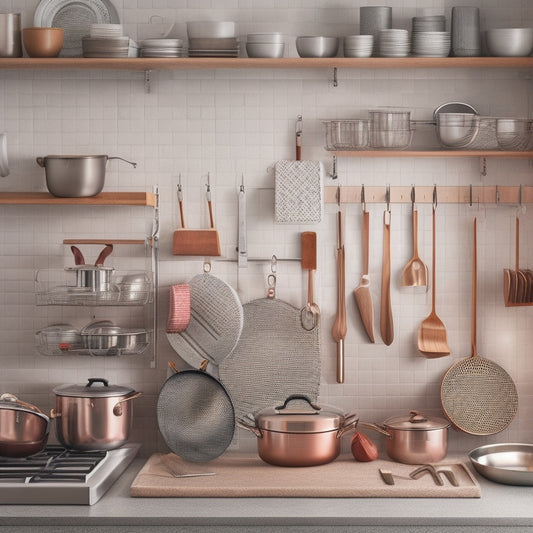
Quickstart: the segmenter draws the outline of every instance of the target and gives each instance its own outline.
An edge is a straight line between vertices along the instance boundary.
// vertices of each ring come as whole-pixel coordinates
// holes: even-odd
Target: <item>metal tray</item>
[[[507,443],[501,444],[486,445],[475,449],[469,452],[469,457],[474,467],[478,473],[494,482],[511,485],[533,486],[533,445],[520,443]]]

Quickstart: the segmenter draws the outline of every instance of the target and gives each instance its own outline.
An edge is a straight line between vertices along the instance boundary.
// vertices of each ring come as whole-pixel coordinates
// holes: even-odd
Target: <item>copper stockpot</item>
[[[52,410],[50,416],[56,420],[56,435],[58,439],[65,447],[82,451],[97,450],[108,450],[118,448],[127,442],[132,424],[133,410],[132,400],[140,396],[142,392],[135,392],[132,388],[118,385],[110,386],[107,380],[99,378],[89,378],[87,385],[65,385],[57,387],[52,391],[56,394],[56,408]],[[101,384],[95,387],[95,383]]]
[[[395,461],[408,464],[421,464],[439,462],[447,455],[447,433],[450,423],[446,419],[435,417],[426,417],[416,411],[410,411],[409,416],[399,416],[390,418],[384,421],[382,426],[368,423],[361,423],[361,426],[376,430],[386,436],[386,450],[389,457]]]
[[[49,418],[39,409],[35,406],[20,400],[13,394],[5,393],[0,396],[0,456],[9,457],[25,457],[41,451],[47,442],[49,434]]]
[[[283,405],[273,408],[264,409],[255,415],[255,427],[241,420],[237,421],[239,426],[252,432],[257,436],[258,452],[261,459],[268,463],[280,466],[294,467],[319,465],[333,461],[341,452],[341,437],[357,425],[358,418],[355,414],[345,415],[341,410],[328,406],[319,406],[313,403],[308,397],[301,395],[293,395],[288,397]],[[289,408],[288,404],[295,400],[302,400],[308,405]]]

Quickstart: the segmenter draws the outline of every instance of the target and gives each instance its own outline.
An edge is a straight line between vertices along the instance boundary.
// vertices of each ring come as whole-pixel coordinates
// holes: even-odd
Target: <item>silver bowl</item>
[[[533,444],[511,443],[482,446],[471,451],[468,454],[472,464],[478,473],[490,480],[499,483],[511,485],[533,486]]]
[[[501,57],[522,57],[529,56],[533,50],[533,28],[500,28],[487,30],[485,34],[487,47],[489,51],[490,55]]]
[[[309,58],[334,57],[337,55],[339,44],[339,39],[336,37],[314,36],[300,36],[296,38],[296,48],[300,57]]]

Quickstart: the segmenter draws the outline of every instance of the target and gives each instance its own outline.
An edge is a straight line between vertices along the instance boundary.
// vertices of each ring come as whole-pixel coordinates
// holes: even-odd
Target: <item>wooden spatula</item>
[[[314,273],[317,267],[317,237],[316,232],[305,231],[301,235],[301,264],[302,270],[307,270],[308,274],[308,287],[307,302],[301,313],[301,321],[303,328],[309,331],[315,328],[318,324],[320,314],[320,310],[318,306],[314,301]]]

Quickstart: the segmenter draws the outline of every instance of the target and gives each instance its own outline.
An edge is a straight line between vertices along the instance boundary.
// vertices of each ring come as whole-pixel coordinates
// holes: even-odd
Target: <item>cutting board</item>
[[[228,453],[208,463],[196,464],[183,461],[173,453],[167,455],[176,470],[184,473],[203,472],[216,472],[213,476],[174,478],[166,469],[161,460],[162,454],[153,454],[137,475],[131,486],[131,496],[136,497],[302,497],[311,498],[369,497],[454,498],[480,498],[480,486],[463,462],[439,463],[439,468],[452,469],[460,485],[456,488],[445,481],[443,486],[436,486],[429,475],[424,475],[417,480],[395,478],[395,485],[385,485],[379,473],[380,468],[389,470],[396,476],[406,476],[415,469],[417,465],[406,465],[380,459],[367,463],[356,462],[350,454],[342,455],[334,461],[325,465],[295,468],[279,467],[267,464],[256,455],[236,455]]]

